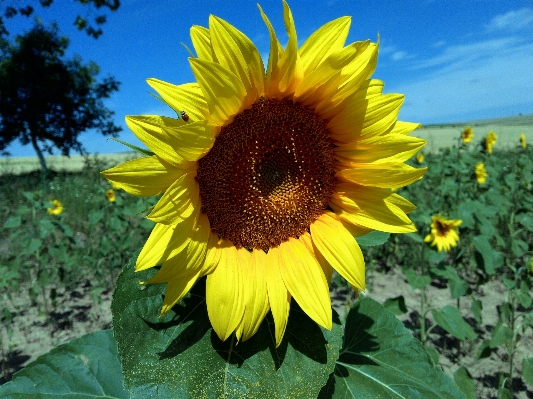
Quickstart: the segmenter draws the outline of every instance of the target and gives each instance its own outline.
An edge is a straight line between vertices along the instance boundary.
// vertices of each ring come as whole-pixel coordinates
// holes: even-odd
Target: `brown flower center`
[[[223,127],[212,148],[206,156],[200,159],[197,173],[203,212],[207,214],[212,230],[238,247],[265,249],[277,246],[291,237],[298,237],[309,229],[310,224],[327,208],[329,199],[333,191],[335,159],[333,153],[334,144],[329,136],[325,123],[310,109],[288,100],[278,100],[261,97],[253,106],[235,117],[232,123]]]

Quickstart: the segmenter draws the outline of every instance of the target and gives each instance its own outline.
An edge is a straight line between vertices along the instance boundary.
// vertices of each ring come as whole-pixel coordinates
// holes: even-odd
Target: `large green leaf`
[[[388,398],[460,399],[465,397],[450,377],[443,372],[439,366],[435,365],[421,343],[413,337],[398,319],[377,302],[368,298],[362,298],[356,302],[350,311],[346,323],[344,345],[335,369],[334,377],[322,391],[320,398],[355,398],[359,399]]]
[[[388,239],[391,234],[383,232],[378,231],[374,231],[369,233],[362,236],[356,238],[357,243],[361,246],[378,246],[384,244]]]
[[[456,307],[450,305],[446,305],[441,310],[433,309],[432,314],[435,321],[442,328],[455,337],[462,340],[466,339],[473,340],[477,338],[477,335],[470,325],[465,321]]]
[[[522,369],[523,379],[531,386],[533,386],[533,358],[524,358],[522,364]]]
[[[493,249],[489,242],[489,238],[484,235],[479,235],[472,239],[474,246],[480,255],[482,260],[482,266],[489,275],[493,275],[495,272],[495,270],[503,265],[503,260],[501,256],[498,252]]]
[[[465,367],[461,367],[455,371],[454,376],[454,380],[456,383],[465,394],[468,399],[476,399],[476,395],[474,382],[471,375]]]
[[[342,328],[336,315],[332,331],[322,329],[304,314],[293,300],[284,339],[279,347],[275,348],[272,317],[267,317],[255,335],[246,342],[236,343],[233,337],[222,343],[212,329],[208,318],[205,300],[205,280],[199,281],[188,296],[164,316],[159,317],[165,285],[140,285],[139,281],[147,281],[154,273],[153,269],[134,274],[132,262],[125,267],[118,280],[112,303],[113,322],[125,379],[125,385],[133,398],[173,397],[186,398],[315,398],[333,371],[342,341]]]
[[[109,330],[91,333],[55,348],[47,354],[41,356],[20,371],[16,373],[12,381],[0,386],[0,397],[4,399],[24,399],[28,398],[41,399],[55,399],[59,398],[70,399],[105,398],[110,399],[117,398],[126,399],[130,396],[123,389],[123,378],[117,352],[117,347],[113,337],[113,332]]]

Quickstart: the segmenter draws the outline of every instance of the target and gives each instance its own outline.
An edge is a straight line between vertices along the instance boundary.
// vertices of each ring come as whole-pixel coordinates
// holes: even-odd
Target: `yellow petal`
[[[177,224],[173,225],[156,224],[137,259],[135,271],[139,271],[147,269],[157,265],[179,254],[188,244],[191,239],[191,235],[197,216],[197,212],[185,220]]]
[[[328,57],[332,53],[342,49],[348,34],[351,22],[351,17],[344,16],[327,23],[312,33],[299,49],[299,52],[304,73],[306,75],[313,71],[320,62]]]
[[[396,121],[400,109],[403,102],[404,96],[397,94],[387,94],[380,96],[374,96],[370,98],[353,101],[330,121],[327,126],[330,131],[330,135],[333,139],[343,143],[350,143],[362,137],[377,135],[386,132]]]
[[[212,47],[209,29],[201,26],[193,25],[190,30],[191,39],[196,52],[199,59],[210,61],[216,61],[216,57]]]
[[[393,134],[402,134],[406,135],[418,128],[422,128],[422,125],[418,123],[405,122],[401,121],[396,121],[396,122],[391,132]]]
[[[183,169],[179,169],[161,160],[155,156],[144,157],[125,162],[117,166],[101,172],[101,175],[111,182],[115,189],[122,189],[128,193],[137,196],[153,196],[164,192],[178,178],[184,173]]]
[[[190,118],[190,122],[207,119],[209,119],[209,109],[206,100],[200,87],[197,83],[189,83],[177,86],[154,78],[151,78],[146,81],[161,97],[163,101],[175,110],[179,115],[182,111],[186,111]]]
[[[274,320],[275,327],[276,348],[281,344],[285,331],[287,325],[290,306],[290,295],[281,276],[279,251],[279,247],[270,248],[266,258],[266,264],[267,292],[270,306]]]
[[[175,256],[165,261],[159,271],[146,283],[150,284],[175,281],[184,278],[184,276],[196,275],[200,272],[205,260],[208,239],[210,231],[209,224],[206,214],[200,214],[196,225],[190,233],[191,237],[185,249]]]
[[[313,241],[318,249],[335,270],[351,284],[361,290],[365,290],[365,265],[363,255],[356,241],[346,229],[339,220],[336,219],[333,214],[328,213],[324,213],[311,224],[310,228]]]
[[[406,199],[397,194],[393,194],[384,200],[387,202],[396,205],[406,213],[409,213],[417,209],[417,207],[409,201]]]
[[[197,121],[199,122],[188,123],[184,125],[179,125],[165,124],[162,129],[171,140],[173,150],[181,157],[189,161],[196,161],[206,154],[212,147],[216,137],[220,131],[220,127],[212,122],[208,121]]]
[[[267,291],[266,266],[266,254],[261,250],[253,250],[249,264],[246,270],[245,285],[246,296],[245,312],[243,320],[243,329],[242,340],[245,341],[254,335],[259,328],[269,309],[269,303]]]
[[[244,106],[245,108],[254,103],[260,96],[264,94],[264,66],[260,55],[254,43],[245,35],[230,24],[223,20],[214,16],[210,16],[209,22],[210,26],[211,38],[218,62],[220,64],[238,76],[243,84],[248,94]]]
[[[318,262],[301,242],[294,238],[290,238],[287,242],[282,243],[279,247],[279,253],[280,257],[279,264],[281,275],[286,286],[291,295],[296,301],[307,315],[321,326],[328,329],[332,329],[332,318],[331,303],[328,284],[320,266]]]
[[[403,162],[409,159],[423,147],[425,146],[426,140],[399,134],[394,134],[390,134],[366,137],[364,139],[354,141],[348,144],[344,144],[334,149],[334,153],[338,161],[348,160],[348,162],[359,163],[368,163]]]
[[[296,89],[301,82],[304,76],[303,69],[298,51],[297,37],[292,14],[288,5],[285,0],[283,0],[284,12],[284,22],[289,39],[287,46],[278,63],[277,68],[273,71],[269,86],[265,87],[268,97],[282,98],[294,93]]]
[[[244,85],[236,75],[222,66],[214,62],[200,60],[191,58],[189,61],[194,74],[201,88],[207,103],[211,118],[214,122],[221,126],[231,123],[232,119],[241,109],[246,93]]]
[[[220,239],[217,234],[212,231],[210,231],[209,239],[207,244],[206,257],[204,264],[202,268],[202,276],[212,273],[219,263],[224,243],[225,242],[227,247],[234,244],[226,240]]]
[[[197,172],[193,172],[185,173],[176,180],[165,192],[147,218],[157,223],[168,224],[175,224],[189,217],[195,209],[200,207],[199,185],[195,178]]]
[[[349,168],[338,171],[335,176],[341,180],[356,183],[365,186],[370,186],[386,188],[400,188],[421,179],[428,168],[416,169],[403,163],[383,163],[381,164],[354,164]]]
[[[274,30],[269,20],[263,11],[259,4],[257,4],[260,11],[262,17],[269,31],[270,39],[270,49],[269,58],[265,80],[265,90],[271,86],[272,80],[273,75],[277,74],[279,60],[283,54],[283,50],[277,38]]]
[[[242,266],[238,261],[237,249],[233,246],[222,250],[221,258],[218,265],[214,271],[207,276],[206,289],[206,298],[208,314],[209,318],[214,330],[220,339],[224,341],[232,334],[242,320],[244,312],[244,299]]]
[[[327,281],[329,282],[331,281],[333,269],[320,252],[316,246],[313,242],[311,235],[307,232],[306,232],[300,236],[299,239],[306,247],[308,250],[315,258],[319,263],[325,276]]]
[[[165,295],[163,303],[160,314],[161,317],[166,313],[187,294],[197,281],[199,277],[199,273],[195,273],[197,274],[186,275],[179,279],[168,283],[165,291]]]

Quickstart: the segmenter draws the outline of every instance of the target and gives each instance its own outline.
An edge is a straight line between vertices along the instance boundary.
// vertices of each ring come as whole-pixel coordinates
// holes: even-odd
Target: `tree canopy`
[[[78,30],[83,30],[90,36],[97,38],[103,33],[101,26],[107,21],[107,16],[101,12],[107,8],[111,11],[116,11],[120,5],[120,0],[73,0],[74,2],[79,3],[89,8],[89,12],[84,16],[78,15],[75,20],[74,23]],[[0,37],[9,35],[9,33],[5,26],[4,18],[9,19],[18,16],[23,16],[28,17],[34,14],[35,8],[33,7],[39,5],[44,8],[48,8],[52,5],[54,0],[24,0],[20,1],[4,0],[0,0]],[[88,18],[94,9],[98,10],[98,15],[93,15],[92,21]]]
[[[69,155],[71,150],[84,154],[85,150],[78,138],[81,133],[93,128],[105,135],[116,136],[121,128],[115,125],[112,117],[114,113],[105,106],[103,100],[119,89],[119,83],[111,75],[97,82],[99,67],[93,62],[84,65],[79,55],[69,59],[63,59],[69,43],[67,38],[59,35],[57,26],[46,27],[40,23],[36,23],[32,29],[25,34],[16,38],[15,43],[11,43],[4,39],[0,40],[0,153],[7,155],[6,147],[17,138],[24,145],[31,143],[40,159],[43,170],[47,170],[42,151],[51,153],[53,148],[59,149],[63,155]]]

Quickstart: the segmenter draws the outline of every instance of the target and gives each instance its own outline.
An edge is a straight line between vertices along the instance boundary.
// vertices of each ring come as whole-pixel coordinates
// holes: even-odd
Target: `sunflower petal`
[[[277,38],[273,27],[268,18],[264,13],[262,9],[259,4],[257,4],[263,20],[269,31],[270,39],[270,47],[269,58],[265,80],[265,88],[271,87],[272,78],[275,73],[277,73],[278,64],[279,60],[283,54],[283,49]]]
[[[190,58],[189,61],[194,74],[204,94],[211,115],[211,119],[220,126],[230,123],[232,119],[240,110],[246,95],[246,91],[244,86],[240,79],[236,75],[217,63],[203,60]]]
[[[310,35],[300,48],[299,52],[305,76],[312,71],[324,60],[331,54],[342,49],[346,40],[350,27],[352,17],[344,16],[329,22],[325,24]]]
[[[177,255],[187,246],[191,239],[191,235],[197,215],[197,211],[185,220],[177,224],[173,225],[156,224],[138,257],[136,263],[136,271],[141,271],[157,265]]]
[[[287,325],[290,306],[290,301],[291,297],[281,276],[281,270],[279,252],[279,247],[271,248],[266,256],[265,266],[266,270],[267,286],[268,299],[274,320],[275,327],[276,348],[281,344],[285,331]]]
[[[165,103],[169,105],[178,114],[185,110],[189,116],[191,122],[200,120],[209,119],[209,109],[206,100],[200,87],[197,83],[189,83],[177,86],[154,78],[151,78],[146,81],[161,97]]]
[[[280,257],[279,262],[281,273],[284,283],[291,295],[296,301],[307,315],[321,326],[328,329],[332,329],[332,319],[331,302],[328,284],[320,266],[318,262],[301,242],[294,238],[289,238],[289,241],[282,243],[279,247],[279,253]]]
[[[292,14],[288,4],[283,0],[284,12],[284,22],[289,40],[286,48],[282,56],[279,61],[277,70],[272,79],[271,86],[267,88],[268,94],[274,97],[283,97],[294,92],[301,82],[304,76],[304,72],[298,52],[298,45],[296,31]]]
[[[145,197],[157,195],[165,191],[178,178],[184,173],[183,169],[179,169],[161,160],[155,154],[154,156],[144,157],[125,162],[115,167],[106,170],[100,173],[103,177],[110,181],[115,189],[122,189],[132,195]]]
[[[232,334],[241,322],[244,314],[244,297],[243,265],[239,262],[237,250],[234,246],[228,246],[222,251],[221,258],[218,265],[214,271],[207,276],[206,289],[206,298],[208,315],[214,330],[220,339],[224,341]]]
[[[191,39],[196,52],[199,59],[216,62],[216,57],[212,47],[210,34],[209,29],[201,26],[193,25],[190,30]]]
[[[356,183],[365,186],[370,186],[386,188],[399,188],[405,186],[421,179],[424,174],[427,170],[427,168],[416,169],[403,163],[382,163],[374,164],[352,164],[350,168],[344,169],[337,172],[335,176],[341,180]]]
[[[200,207],[200,200],[198,183],[195,178],[197,172],[189,172],[182,175],[167,189],[147,218],[157,223],[168,224],[175,224],[189,217],[195,209]]]
[[[218,62],[227,69],[233,72],[239,77],[245,88],[248,94],[245,103],[246,108],[258,99],[264,93],[264,66],[260,55],[256,47],[249,38],[230,24],[223,20],[214,16],[210,16],[209,22],[210,26],[211,38]]]
[[[269,310],[269,304],[267,291],[266,268],[266,254],[261,250],[253,250],[249,265],[246,270],[245,284],[246,298],[245,311],[243,321],[243,329],[242,340],[245,341],[251,337],[256,333]]]
[[[163,130],[167,137],[171,138],[172,148],[180,157],[189,161],[196,161],[206,154],[210,150],[214,143],[216,137],[221,127],[209,121],[197,121],[199,122],[188,123],[184,125],[166,124],[163,126]]]
[[[328,213],[324,213],[311,224],[310,228],[313,241],[318,249],[335,270],[351,284],[361,290],[365,290],[365,265],[363,255],[356,241],[346,229],[340,221],[333,215]]]
[[[189,292],[199,278],[199,273],[182,276],[180,279],[174,280],[168,283],[165,291],[165,295],[161,311],[160,316],[164,315]]]
[[[417,209],[417,207],[409,201],[401,196],[397,194],[393,194],[384,200],[387,202],[396,205],[406,213],[409,213]]]
[[[422,125],[418,123],[405,122],[401,121],[396,121],[396,122],[391,132],[393,134],[402,134],[406,135],[418,128],[422,128]]]
[[[202,276],[212,273],[217,266],[220,260],[222,250],[222,246],[225,240],[219,238],[217,234],[211,231],[210,230],[209,238],[207,243],[206,256],[204,264],[202,268]]]
[[[308,250],[315,258],[319,263],[325,276],[327,281],[331,282],[333,269],[320,252],[314,243],[311,236],[308,232],[304,232],[299,238],[299,239],[305,246]]]

